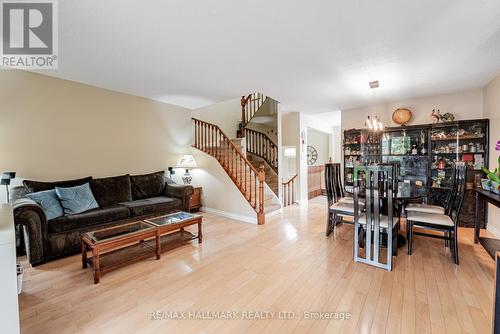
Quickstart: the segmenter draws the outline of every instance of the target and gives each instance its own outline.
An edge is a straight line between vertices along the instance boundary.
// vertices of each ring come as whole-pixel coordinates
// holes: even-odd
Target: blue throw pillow
[[[47,220],[50,220],[64,215],[63,207],[62,207],[60,202],[54,189],[51,190],[43,191],[26,194],[26,197],[34,201],[40,205],[43,209],[45,213]]]
[[[79,186],[63,188],[64,187],[56,187],[55,189],[57,196],[59,199],[66,215],[72,215],[94,209],[99,207],[92,193],[88,182],[84,184]]]

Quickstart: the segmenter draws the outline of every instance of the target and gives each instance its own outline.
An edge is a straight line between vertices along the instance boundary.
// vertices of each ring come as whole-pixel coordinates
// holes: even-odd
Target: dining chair
[[[393,266],[393,255],[397,255],[397,238],[399,231],[399,221],[397,217],[394,217],[393,202],[394,191],[397,184],[394,174],[394,166],[388,165],[379,165],[375,166],[355,166],[354,172],[354,261],[363,263],[391,271]],[[361,190],[360,183],[365,183],[365,213],[361,212],[359,199]],[[387,201],[387,215],[382,215],[382,200],[384,197]],[[382,248],[386,248],[386,255],[385,262],[381,253]]]
[[[412,203],[407,205],[405,209],[407,213],[412,212],[418,212],[440,214],[448,214],[451,206],[451,202],[452,196],[456,189],[456,167],[454,163],[452,163],[452,173],[451,177],[452,183],[450,188],[447,192],[447,194],[444,201],[443,206],[426,204],[418,203]]]
[[[341,164],[339,163],[325,163],[325,186],[328,203],[328,209],[326,229],[325,235],[328,237],[334,231],[337,224],[344,223],[348,223],[352,224],[352,222],[344,220],[344,217],[354,217],[354,200],[350,201],[346,200],[345,193],[342,183]],[[360,207],[365,206],[361,202]]]
[[[409,212],[407,216],[409,233],[408,242],[408,254],[412,256],[413,250],[413,236],[416,235],[434,238],[443,239],[448,242],[444,245],[449,245],[455,264],[459,265],[458,240],[458,222],[465,194],[466,186],[467,170],[467,166],[456,167],[455,180],[456,185],[451,195],[449,212],[444,214],[429,213],[423,212]],[[433,231],[443,232],[443,235],[414,231],[415,227],[422,229],[435,230]]]

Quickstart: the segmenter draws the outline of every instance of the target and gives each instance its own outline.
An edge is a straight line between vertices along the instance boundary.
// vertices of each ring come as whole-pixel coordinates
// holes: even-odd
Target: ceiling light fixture
[[[376,131],[380,131],[384,129],[384,126],[380,119],[379,120],[378,116],[368,116],[366,121],[365,122],[365,126],[366,126],[371,130]]]

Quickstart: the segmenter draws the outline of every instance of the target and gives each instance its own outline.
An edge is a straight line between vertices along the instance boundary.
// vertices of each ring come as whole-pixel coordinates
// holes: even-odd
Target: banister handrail
[[[286,182],[282,182],[282,185],[287,185],[291,183],[291,182],[295,180],[296,177],[297,179],[298,174],[295,174],[294,176],[287,181]]]
[[[240,150],[222,130],[219,126],[196,118],[192,118],[194,125],[194,141],[192,146],[214,157],[221,165],[227,173],[230,178],[257,214],[257,222],[260,225],[265,223],[264,205],[264,187],[265,177],[264,166],[262,163],[257,170]]]
[[[259,172],[250,162],[243,154],[234,144],[218,125],[205,121],[192,117],[192,120],[194,120],[214,127],[218,129],[223,136],[228,141],[230,146],[236,151],[239,156],[241,156],[242,160],[244,160],[255,173],[258,174]]]
[[[275,173],[278,173],[278,148],[276,144],[265,133],[254,130],[248,128],[244,128],[243,130],[246,141],[246,149],[247,153],[253,154],[263,159],[271,168]],[[262,137],[262,140],[258,139]]]
[[[267,96],[261,93],[252,93],[246,96],[242,96],[241,100],[242,114],[242,122],[244,128],[248,124],[251,119],[267,99]],[[254,102],[257,101],[257,104]]]
[[[282,182],[282,196],[283,206],[286,206],[297,203],[295,201],[295,180],[299,174],[295,174],[291,179],[286,182]]]
[[[251,132],[258,134],[266,138],[267,140],[273,148],[277,148],[277,146],[268,135],[262,132],[247,128],[245,128],[244,131]]]

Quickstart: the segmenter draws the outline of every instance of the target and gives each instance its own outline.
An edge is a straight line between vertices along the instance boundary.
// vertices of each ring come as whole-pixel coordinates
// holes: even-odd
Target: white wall
[[[430,116],[433,109],[440,109],[442,115],[447,112],[453,113],[456,120],[483,118],[483,97],[482,90],[474,90],[466,92],[428,97],[403,100],[392,103],[385,103],[374,106],[345,110],[342,111],[341,125],[342,129],[361,128],[365,128],[364,123],[368,115],[378,115],[385,126],[398,126],[392,120],[392,113],[398,108],[407,108],[413,111],[413,115],[409,125],[433,123]]]
[[[323,165],[329,160],[330,156],[330,148],[331,134],[322,132],[311,128],[307,129],[307,145],[315,148],[318,154],[316,162],[312,165],[316,166]]]
[[[296,155],[295,159],[289,159],[288,163],[295,163],[295,166],[293,168],[286,166],[284,170],[292,170],[299,174],[301,165],[300,157],[304,155],[301,152],[300,123],[300,113],[296,112],[287,112],[282,114],[281,118],[282,130],[282,146],[291,146],[296,148]],[[295,198],[300,201],[301,178],[297,177],[296,181],[295,194]],[[283,161],[287,160],[286,156],[281,158]],[[307,181],[307,175],[306,177],[306,183]],[[307,188],[307,182],[306,185]]]
[[[491,81],[484,89],[484,117],[490,119],[490,137],[489,148],[490,152],[489,157],[489,166],[490,170],[498,167],[498,159],[500,152],[495,150],[496,141],[500,141],[500,75],[499,75]],[[500,209],[492,205],[490,205],[488,209],[488,224],[487,229],[497,237],[500,237]]]
[[[192,111],[192,117],[218,125],[225,134],[231,138],[236,138],[236,133],[238,129],[238,125],[241,120],[241,99],[239,98],[229,100],[220,102],[219,102],[209,106],[197,109]]]
[[[283,114],[282,128],[283,126],[283,146],[294,146],[297,148],[296,155],[296,169],[298,176],[296,195],[298,201],[308,201],[308,171],[307,158],[308,130],[313,129],[328,134],[329,145],[329,151],[327,160],[331,157],[339,157],[335,159],[340,159],[341,153],[341,148],[340,144],[341,140],[340,131],[340,127],[332,126],[330,120],[323,117],[317,117],[313,115],[297,112],[287,112]]]

